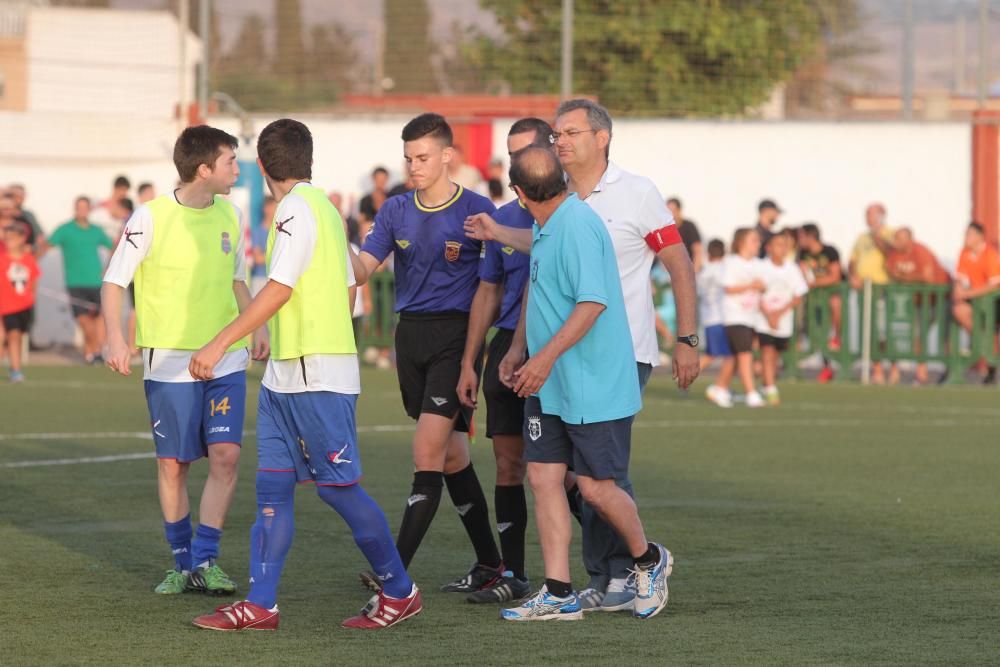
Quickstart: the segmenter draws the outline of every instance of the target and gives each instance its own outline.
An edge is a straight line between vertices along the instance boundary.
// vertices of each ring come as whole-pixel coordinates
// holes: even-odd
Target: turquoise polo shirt
[[[604,221],[588,206],[571,193],[542,228],[535,223],[533,231],[526,330],[529,353],[533,355],[543,348],[564,324],[578,303],[595,302],[604,305],[605,309],[585,336],[557,359],[548,378],[538,394],[543,413],[558,416],[566,423],[579,424],[609,421],[634,415],[642,408],[636,363],[614,248]]]

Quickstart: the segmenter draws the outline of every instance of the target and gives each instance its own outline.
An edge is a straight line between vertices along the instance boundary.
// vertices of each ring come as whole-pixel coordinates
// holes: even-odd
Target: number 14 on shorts
[[[213,417],[218,413],[226,416],[230,410],[229,397],[226,396],[217,402],[213,399],[210,399],[210,416]]]

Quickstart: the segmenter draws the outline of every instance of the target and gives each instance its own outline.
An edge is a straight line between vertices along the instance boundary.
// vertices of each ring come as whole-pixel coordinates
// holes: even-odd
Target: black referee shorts
[[[497,435],[522,435],[525,399],[521,398],[501,382],[499,376],[499,365],[509,349],[514,335],[513,329],[498,329],[488,348],[482,382],[487,409],[486,434],[489,439]]]
[[[412,419],[418,419],[421,414],[426,413],[452,418],[458,415],[455,425],[455,431],[468,432],[472,421],[473,410],[460,405],[457,393],[468,325],[468,313],[410,313],[402,312],[395,331],[396,367],[405,411]],[[481,360],[476,361],[476,374],[481,372]]]

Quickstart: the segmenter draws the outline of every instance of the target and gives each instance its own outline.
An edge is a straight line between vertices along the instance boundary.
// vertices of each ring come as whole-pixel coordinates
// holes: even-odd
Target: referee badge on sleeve
[[[459,260],[461,247],[461,242],[455,241],[445,241],[445,257],[448,262],[456,262]]]

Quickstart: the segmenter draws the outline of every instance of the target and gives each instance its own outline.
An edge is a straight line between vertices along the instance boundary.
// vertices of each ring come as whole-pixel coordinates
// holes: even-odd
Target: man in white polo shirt
[[[640,381],[642,388],[659,360],[650,274],[653,262],[658,257],[670,273],[677,310],[678,343],[673,352],[673,375],[680,388],[686,389],[699,374],[695,277],[692,265],[670,212],[662,204],[663,198],[650,179],[626,172],[609,160],[612,120],[604,108],[589,99],[566,100],[558,109],[553,140],[571,192],[589,205],[607,224],[615,250]],[[579,594],[584,611],[602,610],[607,611],[632,610],[635,593],[625,584],[630,566],[628,550],[610,527],[584,502],[582,509],[584,563],[592,580]],[[494,240],[526,253],[530,252],[531,234],[498,225],[482,213],[466,221],[466,234],[481,240]],[[513,342],[503,367],[524,362],[524,340],[520,336]],[[620,486],[631,494],[631,482],[627,479],[617,480]]]

